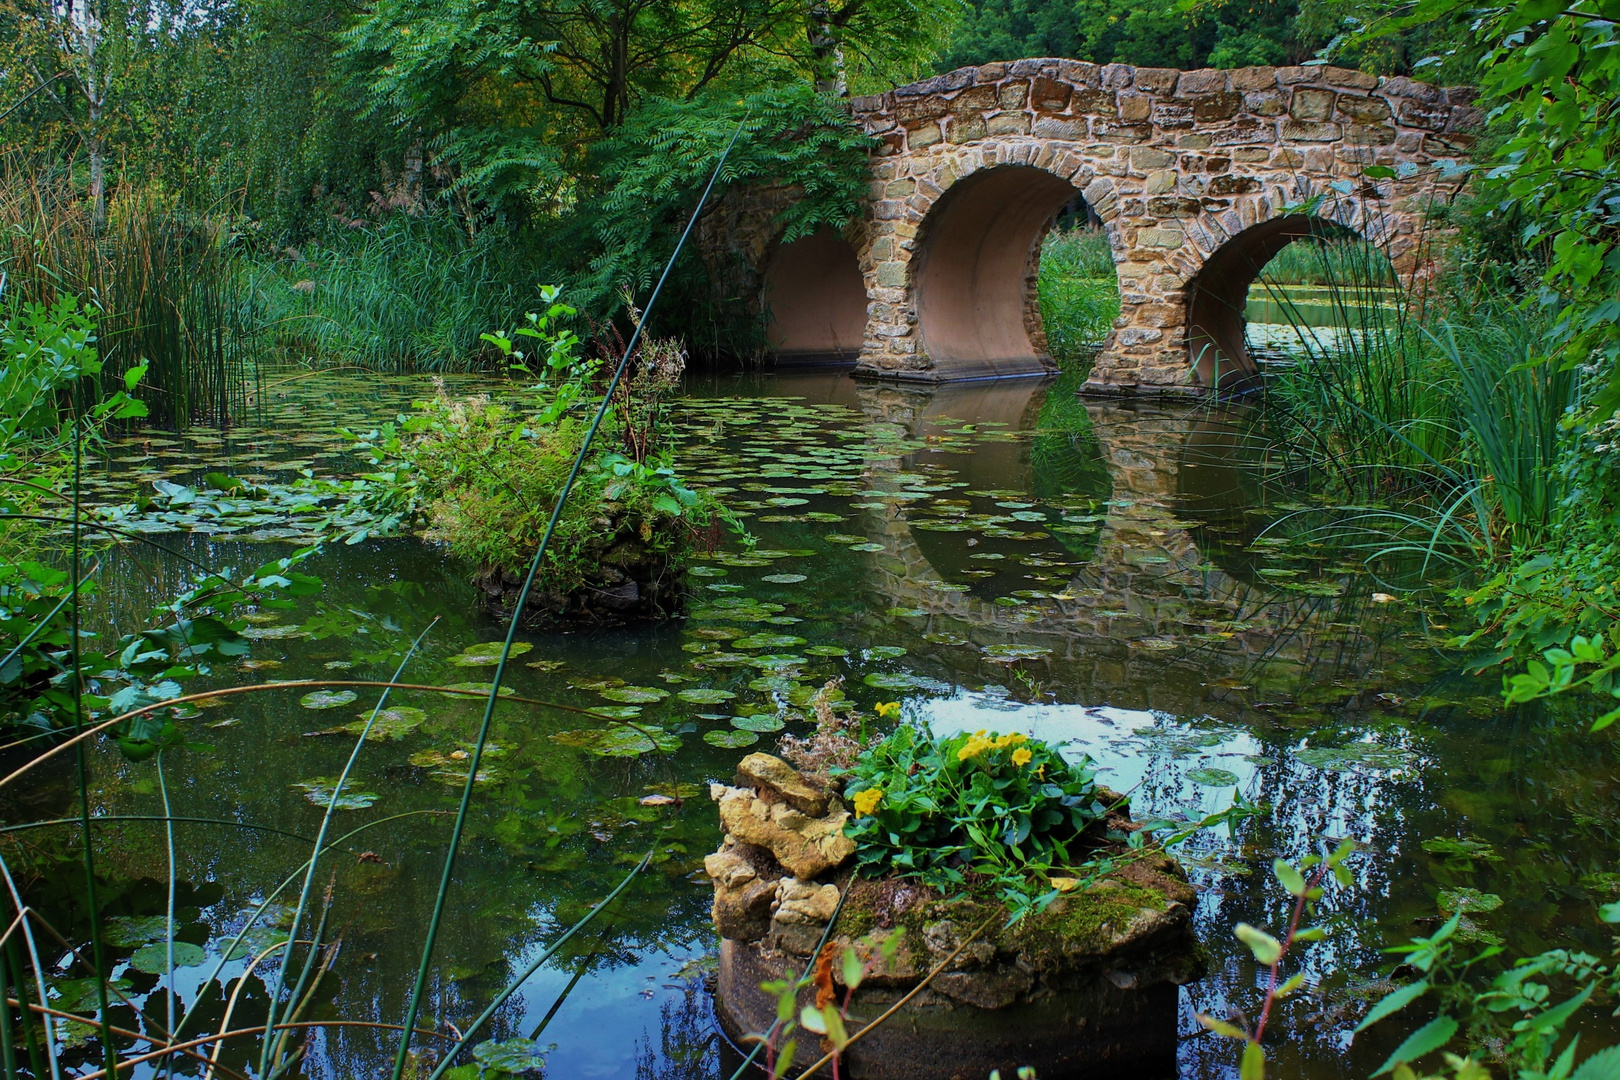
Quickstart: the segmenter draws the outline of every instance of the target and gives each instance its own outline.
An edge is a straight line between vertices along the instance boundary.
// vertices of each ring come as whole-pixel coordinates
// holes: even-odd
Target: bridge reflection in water
[[[1266,493],[1253,469],[1241,412],[1076,400],[1062,384],[1019,380],[924,388],[848,383],[870,425],[888,425],[929,446],[908,457],[875,463],[866,476],[875,493],[890,473],[947,467],[971,498],[1026,508],[1022,521],[1039,516],[1047,529],[1070,529],[1066,521],[1091,519],[1091,527],[1060,537],[1073,558],[1066,564],[1027,556],[1029,532],[1002,538],[938,518],[938,509],[915,511],[899,496],[868,501],[858,528],[883,549],[864,553],[872,610],[915,613],[891,617],[886,638],[907,647],[921,674],[962,682],[965,668],[983,664],[992,678],[1000,665],[975,651],[950,649],[953,638],[983,648],[1008,642],[1050,648],[1052,663],[1024,662],[1020,669],[1067,699],[1188,714],[1227,712],[1226,699],[1261,691],[1287,694],[1375,669],[1384,633],[1367,611],[1371,587],[1364,576],[1348,572],[1310,582],[1316,596],[1267,578],[1251,544],[1282,512],[1266,513]],[[948,435],[963,428],[962,415],[997,433],[964,453]],[[983,522],[982,507],[962,498],[963,513]],[[955,584],[965,573],[985,576],[970,586]]]

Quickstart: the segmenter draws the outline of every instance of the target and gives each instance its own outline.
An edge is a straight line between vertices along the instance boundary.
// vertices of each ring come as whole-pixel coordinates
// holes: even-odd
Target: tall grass
[[[243,404],[247,385],[254,374],[250,335],[238,286],[238,259],[226,215],[193,212],[155,188],[118,190],[109,201],[106,228],[94,229],[87,201],[65,174],[35,169],[14,154],[0,159],[0,272],[7,282],[2,304],[53,303],[61,294],[81,298],[97,309],[104,376],[112,381],[144,360],[150,366],[142,388],[152,420],[178,428],[198,421],[226,425]]]
[[[462,371],[496,363],[497,355],[479,336],[525,304],[534,305],[539,282],[504,231],[490,230],[472,238],[448,217],[395,215],[375,224],[331,227],[321,239],[254,262],[244,273],[265,343],[298,357],[391,372]]]
[[[1042,246],[1038,285],[1039,304],[1050,355],[1064,370],[1076,370],[1088,363],[1107,335],[1120,310],[1117,280],[1106,234],[1099,230],[1079,228],[1070,230],[1054,229],[1046,238]]]
[[[1580,403],[1578,374],[1536,361],[1548,328],[1535,314],[1466,282],[1447,283],[1467,294],[1440,316],[1422,313],[1412,301],[1389,303],[1393,269],[1378,247],[1358,241],[1310,239],[1296,242],[1265,268],[1257,287],[1276,299],[1295,339],[1282,361],[1271,365],[1265,387],[1264,436],[1277,461],[1287,460],[1294,476],[1309,475],[1317,493],[1341,509],[1335,531],[1374,553],[1420,553],[1425,563],[1476,564],[1549,537],[1568,494],[1557,463],[1563,444],[1562,419]],[[1317,285],[1313,305],[1326,301],[1330,317],[1303,311],[1279,280]]]

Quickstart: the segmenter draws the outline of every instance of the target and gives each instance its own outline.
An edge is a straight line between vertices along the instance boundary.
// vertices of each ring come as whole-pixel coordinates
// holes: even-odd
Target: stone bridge
[[[763,306],[775,355],[785,362],[857,361],[856,374],[882,379],[933,382],[1046,373],[1051,367],[1035,293],[1041,242],[1059,210],[1081,198],[1108,234],[1117,273],[1122,311],[1098,356],[1089,389],[1107,392],[1176,392],[1245,378],[1254,371],[1244,344],[1242,311],[1249,286],[1265,263],[1288,243],[1306,235],[1352,231],[1379,245],[1408,280],[1426,276],[1429,261],[1423,206],[1454,191],[1430,165],[1463,155],[1482,116],[1472,91],[1324,66],[1189,71],[1031,59],[966,68],[851,103],[856,121],[877,140],[863,215],[845,228],[782,244],[772,220],[797,195],[786,189],[735,191],[705,216],[703,242],[708,260],[728,250],[743,293]]]

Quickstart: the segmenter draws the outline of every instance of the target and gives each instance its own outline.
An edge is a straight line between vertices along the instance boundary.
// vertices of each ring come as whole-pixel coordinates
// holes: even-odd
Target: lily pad
[[[753,745],[759,741],[759,735],[751,731],[733,730],[712,730],[703,734],[703,741],[714,746],[730,749],[737,749]]]
[[[734,729],[745,731],[764,733],[782,730],[785,725],[783,719],[774,713],[761,713],[733,716],[729,722]]]
[[[1295,758],[1307,765],[1338,773],[1349,772],[1359,767],[1378,770],[1391,770],[1403,767],[1411,761],[1411,755],[1405,751],[1371,743],[1358,743],[1343,747],[1310,747],[1298,749],[1293,752]]]
[[[790,648],[805,643],[805,639],[794,635],[778,634],[753,634],[733,640],[732,647],[745,650]]]
[[[553,741],[580,748],[602,757],[634,758],[656,750],[671,753],[679,749],[683,743],[677,736],[655,729],[645,731],[627,726],[616,726],[603,729],[590,729],[562,732],[552,736]]]
[[[337,777],[319,777],[293,783],[293,787],[303,790],[308,801],[324,808],[330,803],[337,784]],[[379,796],[349,783],[345,783],[333,806],[338,810],[354,810],[368,808],[376,802]]]
[[[169,946],[166,942],[158,941],[144,946],[135,952],[128,965],[134,970],[153,975],[165,974],[167,970]],[[172,943],[175,968],[201,965],[207,958],[206,950],[201,946],[187,941],[176,941]]]
[[[913,676],[902,673],[870,673],[863,679],[863,683],[868,686],[879,689],[898,691],[905,691],[914,689],[918,686],[918,682]]]
[[[895,659],[906,655],[907,651],[904,647],[891,645],[874,646],[864,650],[863,655],[869,659]]]
[[[733,692],[721,689],[707,688],[693,688],[680,691],[677,696],[680,700],[694,704],[716,704],[732,699],[736,696]]]
[[[643,710],[639,705],[607,705],[605,706],[595,706],[590,709],[593,714],[616,720],[630,720],[640,716]]]
[[[846,657],[850,654],[847,648],[831,645],[816,645],[805,648],[803,652],[809,656],[824,657]]]
[[[358,699],[358,695],[354,691],[348,690],[341,691],[317,691],[307,694],[300,698],[300,704],[305,708],[315,710],[323,710],[337,708],[350,704]]]
[[[660,701],[669,696],[669,691],[659,688],[628,685],[621,687],[611,688],[600,691],[601,696],[609,700],[623,703],[642,704]]]
[[[495,663],[505,645],[504,641],[496,641],[475,644],[464,648],[461,655],[469,657],[480,656],[492,658],[485,662]],[[528,642],[514,641],[511,650],[510,655],[514,657],[526,654],[534,648],[533,644]]]
[[[776,584],[796,584],[807,580],[807,576],[803,574],[787,573],[767,575],[761,578],[762,581]]]
[[[1228,787],[1236,785],[1239,781],[1239,777],[1234,773],[1224,769],[1213,767],[1203,767],[1187,771],[1186,779],[1192,783],[1203,786],[1220,787]]]

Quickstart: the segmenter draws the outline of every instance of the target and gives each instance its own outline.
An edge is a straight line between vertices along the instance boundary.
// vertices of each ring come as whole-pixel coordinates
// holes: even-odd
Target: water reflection
[[[1253,965],[1227,936],[1236,920],[1276,925],[1284,915],[1269,860],[1306,855],[1317,837],[1355,836],[1365,844],[1357,887],[1328,901],[1332,937],[1310,953],[1311,992],[1286,1009],[1278,1075],[1367,1075],[1399,1028],[1344,1052],[1342,1023],[1379,978],[1380,947],[1423,928],[1443,890],[1468,886],[1505,897],[1479,931],[1533,949],[1573,933],[1599,950],[1589,905],[1618,893],[1614,752],[1553,715],[1499,712],[1493,686],[1430,677],[1429,635],[1396,605],[1370,604],[1371,583],[1350,564],[1268,548],[1262,530],[1289,510],[1284,496],[1258,484],[1241,415],[1081,402],[1066,383],[1013,382],[921,391],[804,375],[697,382],[678,416],[688,468],[745,510],[756,548],[734,544],[698,566],[692,615],[685,623],[584,634],[524,634],[534,648],[510,680],[518,695],[594,708],[608,679],[671,692],[638,714],[685,743],[672,757],[602,758],[552,736],[580,727],[578,717],[512,702],[498,710],[491,780],[480,786],[427,1012],[461,1025],[650,849],[657,861],[603,924],[548,965],[498,1014],[493,1034],[555,1041],[553,1076],[716,1078],[721,1060],[700,978],[713,941],[700,859],[719,839],[703,785],[729,775],[741,750],[705,742],[746,705],[803,731],[794,696],[837,675],[862,707],[893,698],[941,730],[984,727],[1071,740],[1147,812],[1192,816],[1231,804],[1234,789],[1263,809],[1233,835],[1202,837],[1189,860],[1206,890],[1197,916],[1215,957],[1210,977],[1187,990],[1187,1007],[1217,1013],[1255,1002]],[[366,746],[356,782],[379,797],[374,809],[343,813],[343,828],[410,812],[353,837],[332,864],[332,924],[345,946],[317,1006],[320,1016],[399,1020],[432,898],[456,792],[441,766],[477,730],[478,703],[410,691],[393,700],[427,715],[410,739]],[[309,566],[328,583],[324,596],[262,629],[249,668],[219,673],[219,686],[258,678],[387,677],[403,645],[439,616],[411,680],[440,685],[488,677],[449,658],[503,630],[480,614],[461,569],[414,539],[328,547]],[[337,773],[351,746],[327,731],[369,702],[320,712],[282,691],[231,699],[187,721],[201,746],[165,755],[175,812],[312,833],[320,813],[295,784]],[[294,837],[201,824],[179,827],[186,934],[210,956],[308,852]],[[426,385],[333,380],[278,399],[266,430],[229,436],[237,467],[272,475],[342,457],[324,424],[375,422]],[[129,547],[105,552],[96,625],[116,630],[186,583],[191,563],[258,565],[279,547],[191,535],[162,538],[175,556]],[[114,915],[162,911],[163,832],[126,821],[103,827],[101,858]],[[337,1028],[311,1041],[302,1069],[310,1077],[373,1075],[392,1055],[391,1035]],[[107,815],[161,812],[154,766],[98,753],[92,804]],[[105,485],[197,469],[216,448],[206,434],[185,444],[124,447],[132,460]],[[1231,1074],[1231,1047],[1200,1037],[1188,1011],[1180,1056],[1188,1078]],[[1420,845],[1431,836],[1474,837],[1496,856],[1467,872]],[[34,789],[3,809],[8,821],[45,813],[73,789],[45,771]],[[37,901],[82,935],[62,874],[36,882]],[[731,643],[760,631],[796,640],[769,663]],[[683,703],[675,692],[697,686],[731,695],[724,706]],[[185,969],[181,997],[190,1001],[213,962]],[[246,991],[240,1018],[263,1016],[263,987]],[[62,836],[40,848],[46,866],[72,855]],[[676,807],[646,807],[644,796],[667,792],[688,798]],[[227,994],[247,963],[238,957],[220,975]],[[252,1064],[245,1047],[225,1055],[231,1068]],[[220,1021],[219,993],[200,1026]],[[156,980],[133,972],[137,997]]]

